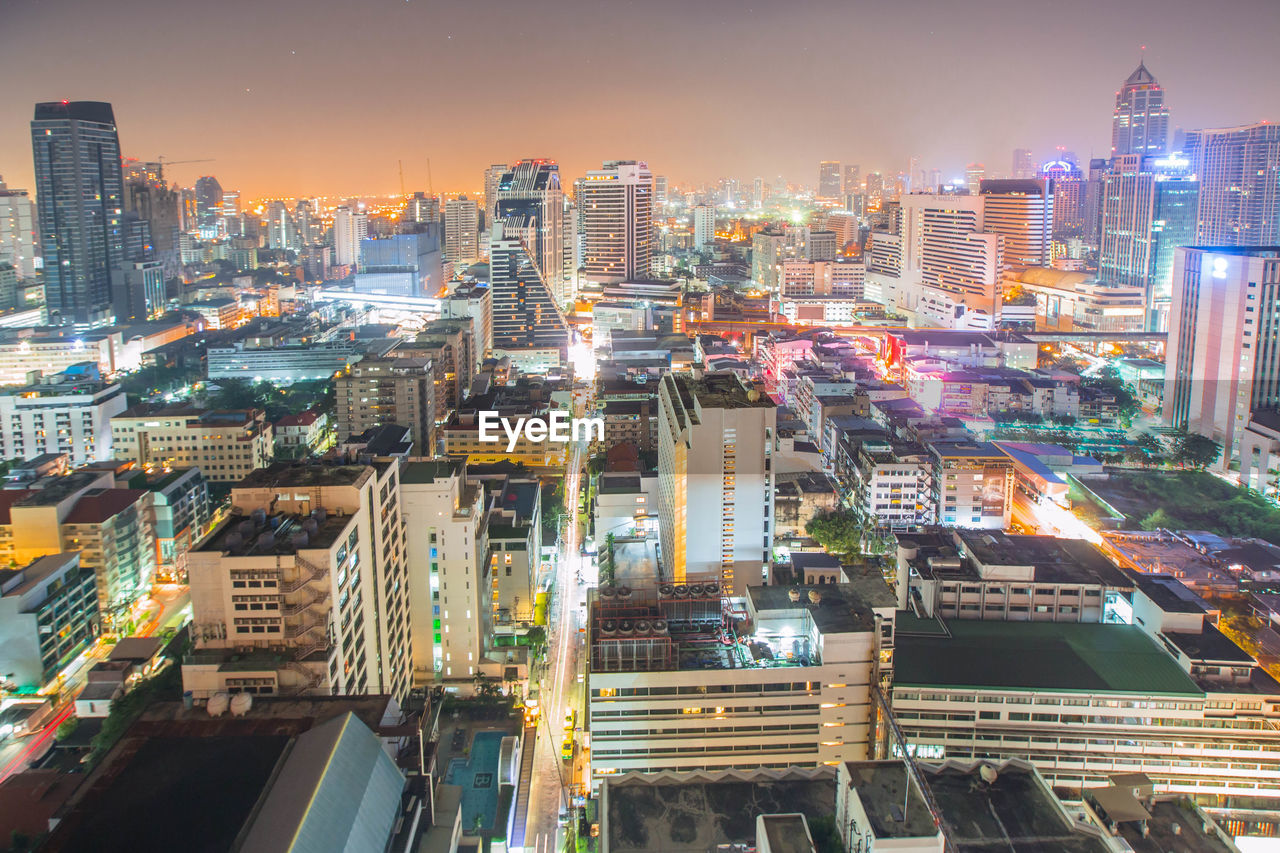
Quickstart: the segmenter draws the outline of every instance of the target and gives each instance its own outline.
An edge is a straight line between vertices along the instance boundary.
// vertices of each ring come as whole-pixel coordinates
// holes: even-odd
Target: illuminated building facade
[[[1153,156],[1165,153],[1168,133],[1169,111],[1164,102],[1164,90],[1141,61],[1139,65],[1126,80],[1117,95],[1113,121],[1111,154],[1113,158],[1128,155]]]

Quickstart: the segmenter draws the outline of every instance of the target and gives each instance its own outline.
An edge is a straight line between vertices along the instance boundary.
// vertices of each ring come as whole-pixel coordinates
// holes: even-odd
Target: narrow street
[[[581,488],[580,472],[586,458],[585,444],[575,443],[569,456],[565,479],[564,504],[569,513],[550,580],[551,602],[548,613],[547,640],[548,655],[539,677],[542,717],[539,721],[525,847],[541,853],[553,853],[559,849],[560,829],[557,818],[568,807],[567,790],[575,781],[573,768],[581,763],[580,739],[573,763],[562,762],[560,754],[566,714],[571,707],[577,711],[577,727],[582,728],[584,705],[579,675],[583,672],[581,628],[586,588],[579,578],[582,564],[576,509]]]

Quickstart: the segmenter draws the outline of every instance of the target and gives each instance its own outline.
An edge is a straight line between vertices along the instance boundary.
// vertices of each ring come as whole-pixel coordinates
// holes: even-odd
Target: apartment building
[[[875,714],[870,686],[890,683],[893,673],[895,598],[881,577],[867,575],[852,582],[805,587],[749,586],[743,599],[730,600],[717,583],[667,586],[647,590],[604,587],[591,597],[588,636],[590,655],[588,723],[591,739],[591,785],[594,791],[605,778],[629,772],[710,771],[820,765],[872,756]]]
[[[454,682],[469,683],[483,668],[485,652],[492,640],[492,584],[486,532],[487,518],[482,487],[467,480],[464,464],[459,461],[415,461],[406,462],[401,473],[401,498],[405,522],[409,578],[410,622],[413,641],[413,678],[415,686]]]
[[[44,453],[66,454],[73,466],[112,458],[111,418],[126,410],[126,397],[119,385],[101,381],[96,364],[85,363],[70,370],[19,388],[8,389],[0,398],[0,456],[6,459],[29,459]]]
[[[858,442],[851,479],[853,505],[861,516],[879,527],[895,532],[918,529],[922,526],[934,523],[936,516],[936,505],[933,494],[933,461],[927,449],[919,443],[892,440],[886,437],[872,438]]]
[[[524,633],[533,625],[536,581],[541,562],[542,538],[541,494],[539,480],[503,477],[489,483],[489,504],[487,524],[488,573],[491,578],[492,621],[496,632],[507,634]]]
[[[195,649],[183,663],[183,686],[201,700],[220,692],[332,694],[386,693],[403,703],[412,684],[409,590],[404,524],[400,504],[399,461],[393,458],[373,465],[276,465],[256,471],[231,490],[232,516],[188,555]]]
[[[149,590],[155,567],[156,546],[150,509],[152,497],[146,490],[117,488],[111,473],[85,471],[63,476],[46,476],[20,489],[0,490],[0,558],[24,564],[43,556],[69,551],[80,551],[81,568],[96,573],[99,615],[106,626],[113,626],[139,596]]]
[[[362,358],[336,379],[337,429],[341,436],[357,435],[371,428],[392,424],[408,427],[416,452],[425,455],[433,455],[435,446],[436,383],[433,363],[428,357],[405,357]]]
[[[990,442],[940,441],[927,445],[933,460],[932,495],[939,524],[1001,530],[1008,526],[1011,518],[1013,493],[1013,464],[1011,459]]]
[[[772,399],[749,387],[734,373],[709,373],[698,379],[666,373],[660,383],[658,437],[659,465],[659,531],[665,572],[677,583],[712,579],[740,596],[749,585],[765,582],[771,561],[773,534],[773,453],[777,430],[777,411]]]
[[[269,465],[274,457],[273,429],[262,410],[202,410],[186,404],[163,406],[143,404],[129,408],[111,419],[113,456],[118,459],[130,459],[142,467],[199,467],[211,483],[237,483],[256,469]]]
[[[428,358],[432,363],[435,407],[433,413],[434,423],[438,426],[446,421],[450,412],[458,409],[469,392],[480,358],[477,349],[476,338],[471,322],[460,319],[441,319],[428,324],[413,341],[399,344],[389,355]]]
[[[65,552],[40,557],[20,568],[0,569],[0,665],[6,680],[15,684],[23,691],[41,687],[56,675],[62,665],[91,643],[98,633],[98,603],[95,571],[81,565],[79,553]]]
[[[604,447],[612,447],[625,442],[633,443],[641,452],[652,453],[657,451],[657,422],[658,404],[657,399],[653,397],[639,400],[618,400],[606,401],[601,408],[601,416],[604,422]]]

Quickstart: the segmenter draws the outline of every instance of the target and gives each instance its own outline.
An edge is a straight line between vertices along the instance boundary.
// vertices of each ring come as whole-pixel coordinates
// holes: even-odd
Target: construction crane
[[[402,197],[407,197],[403,168],[403,160],[398,160],[401,193]]]
[[[163,180],[163,170],[166,165],[180,165],[196,163],[214,162],[214,158],[192,159],[175,161],[167,160],[162,155],[157,157],[155,162],[159,165],[159,177]]]

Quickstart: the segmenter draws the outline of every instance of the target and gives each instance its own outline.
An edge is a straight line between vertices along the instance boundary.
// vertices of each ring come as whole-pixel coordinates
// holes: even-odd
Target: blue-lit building
[[[126,236],[120,147],[112,107],[108,103],[88,101],[37,103],[31,128],[40,233],[44,256],[44,279],[48,320],[52,325],[71,324],[87,327],[110,324],[113,312],[112,271],[123,268],[126,258]]]
[[[412,233],[405,233],[379,239],[365,239],[360,242],[360,261],[358,271],[354,278],[354,289],[359,292],[416,297],[434,297],[444,284],[440,226],[436,223],[416,223]]]

